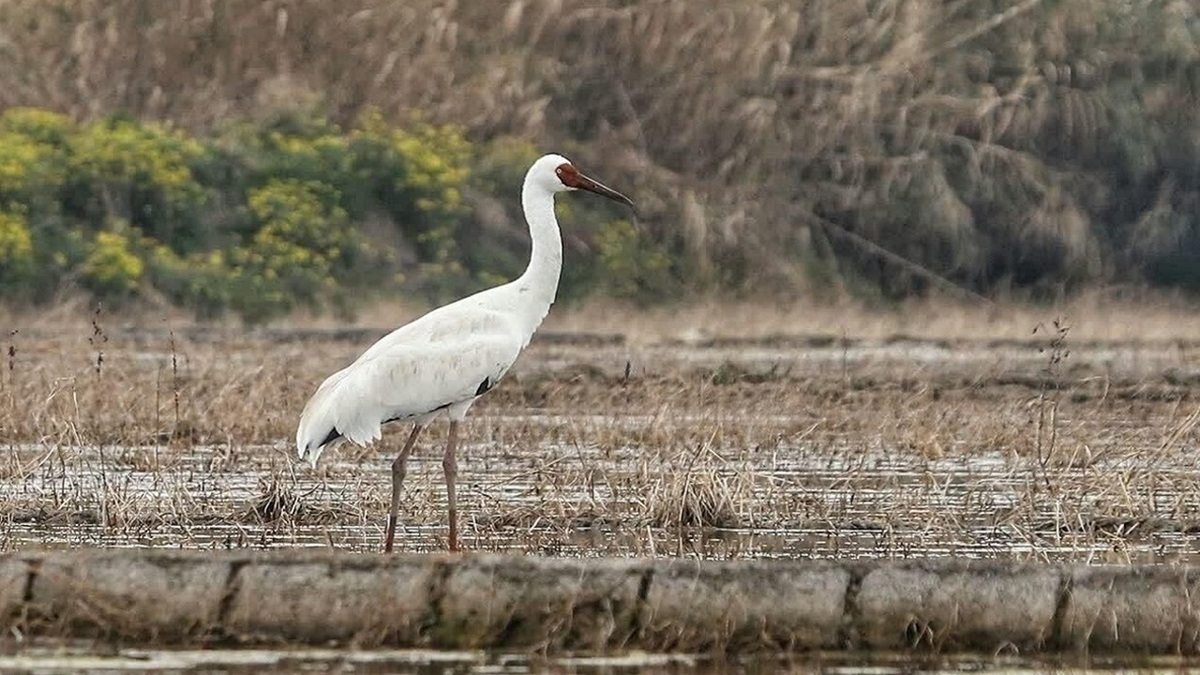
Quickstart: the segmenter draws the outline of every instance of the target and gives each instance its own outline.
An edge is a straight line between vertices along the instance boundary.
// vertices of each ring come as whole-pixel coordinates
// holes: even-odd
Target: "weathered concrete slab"
[[[29,577],[29,565],[14,554],[0,556],[0,629],[4,628],[4,622],[17,618],[23,604]]]
[[[1186,567],[1079,567],[1070,569],[1071,586],[1063,617],[1061,640],[1065,646],[1096,652],[1197,653],[1200,601],[1195,595],[1200,575]]]
[[[226,560],[197,554],[136,550],[116,550],[50,554],[31,561],[36,566],[28,612],[29,620],[47,624],[56,634],[117,636],[127,639],[172,642],[207,635],[218,625],[221,602],[229,575],[230,565]]]
[[[237,564],[230,585],[224,622],[224,631],[242,641],[285,641],[312,644],[337,641],[370,645],[385,644],[416,644],[419,640],[419,623],[429,613],[430,601],[429,591],[433,583],[436,566],[429,557],[324,556],[287,560],[265,557]]]
[[[503,644],[514,648],[575,649],[595,650],[628,644],[635,628],[640,590],[649,566],[648,562],[622,559],[590,560],[481,555],[463,557],[449,569],[439,593],[436,619],[429,631],[433,646],[452,648],[476,648]]]
[[[1200,569],[1184,566],[1134,567],[1087,567],[953,560],[897,561],[726,561],[553,559],[494,555],[389,556],[300,550],[264,552],[178,552],[121,550],[30,552],[0,556],[0,627],[32,636],[101,637],[128,643],[209,643],[233,639],[243,643],[352,644],[371,646],[567,650],[639,649],[737,652],[823,649],[954,650],[1086,651],[1090,653],[1193,654],[1200,650],[1200,610],[1192,600],[1200,591]]]
[[[866,570],[857,593],[852,630],[862,647],[872,649],[922,648],[940,650],[969,648],[992,651],[1012,645],[1024,651],[1040,651],[1053,636],[1055,615],[1063,582],[1060,571],[1056,567],[974,561],[917,561],[879,564],[864,563]]]
[[[830,562],[809,562],[801,565],[761,561],[659,561],[655,564],[641,619],[641,641],[656,649],[692,651],[716,650],[735,651],[749,648],[783,650],[838,648],[847,590],[852,575],[845,567]]]

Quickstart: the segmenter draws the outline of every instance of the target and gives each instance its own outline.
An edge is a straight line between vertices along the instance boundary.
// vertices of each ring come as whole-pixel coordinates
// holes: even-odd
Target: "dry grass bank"
[[[1072,340],[1087,342],[1159,342],[1200,340],[1200,304],[1185,295],[1141,290],[1088,291],[1054,303],[964,300],[942,297],[896,303],[869,303],[846,298],[835,302],[796,296],[795,300],[739,299],[706,295],[665,306],[643,306],[606,299],[555,305],[540,330],[544,332],[616,337],[632,345],[650,345],[671,342],[695,343],[713,339],[763,340],[774,337],[830,336],[869,340],[909,337],[928,340],[1012,340],[1038,342],[1046,333],[1038,334],[1057,318],[1069,324]],[[393,299],[362,307],[352,320],[301,311],[250,334],[283,331],[362,331],[383,333],[428,311],[428,305]],[[0,331],[11,337],[12,330],[81,337],[91,332],[96,310],[84,297],[76,297],[47,307],[0,307]],[[237,335],[248,333],[237,319],[199,322],[186,312],[161,305],[157,307],[135,306],[100,312],[100,321],[111,329],[159,333],[169,330]]]
[[[864,340],[881,340],[908,337],[926,340],[1007,340],[1039,342],[1055,318],[1067,322],[1073,340],[1088,342],[1189,342],[1200,339],[1200,304],[1184,296],[1142,291],[1091,291],[1054,303],[960,300],[943,297],[894,303],[867,303],[847,298],[837,302],[797,297],[793,300],[735,299],[708,296],[659,307],[647,307],[602,299],[553,307],[542,331],[619,337],[633,345],[648,345],[676,342],[696,344],[713,340],[738,339],[751,341],[779,337],[826,336]],[[278,326],[335,330],[349,325],[384,330],[420,315],[422,306],[392,301],[364,308],[351,324],[326,316],[294,317]]]

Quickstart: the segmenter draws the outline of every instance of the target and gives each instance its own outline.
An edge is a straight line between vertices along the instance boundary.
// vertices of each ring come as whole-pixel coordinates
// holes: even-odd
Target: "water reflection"
[[[281,673],[285,672],[412,673],[423,675],[511,674],[520,675],[538,672],[616,675],[721,675],[769,673],[817,673],[835,675],[889,675],[961,673],[965,672],[1021,675],[1051,673],[1070,675],[1088,673],[1180,673],[1200,665],[1198,661],[1179,658],[1147,658],[1121,661],[1115,660],[1049,658],[1042,660],[1004,656],[963,655],[921,656],[894,654],[833,654],[775,655],[717,658],[697,655],[634,653],[601,656],[587,655],[548,657],[526,654],[418,650],[256,649],[234,650],[223,649],[197,650],[118,649],[82,643],[59,643],[30,646],[18,652],[0,655],[0,671],[59,672],[65,671],[167,673]]]

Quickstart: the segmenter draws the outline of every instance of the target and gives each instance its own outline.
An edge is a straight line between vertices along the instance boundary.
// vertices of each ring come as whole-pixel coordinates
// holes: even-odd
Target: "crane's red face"
[[[633,203],[628,197],[582,174],[571,163],[563,163],[556,168],[556,174],[561,183],[568,188],[586,190],[626,204],[632,207]]]

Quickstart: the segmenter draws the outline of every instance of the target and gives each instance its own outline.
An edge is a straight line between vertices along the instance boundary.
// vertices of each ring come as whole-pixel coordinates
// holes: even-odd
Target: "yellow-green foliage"
[[[231,149],[241,154],[252,153],[253,169],[267,179],[287,177],[308,180],[321,180],[337,184],[345,181],[353,168],[353,156],[350,152],[349,139],[340,129],[324,120],[300,120],[291,128],[275,128],[262,133],[252,127],[243,128],[231,139],[242,146]]]
[[[504,136],[491,141],[483,147],[476,161],[476,169],[473,174],[474,181],[480,190],[487,194],[503,199],[506,195],[511,202],[516,188],[521,186],[525,171],[542,154],[536,146],[525,139]]]
[[[235,287],[234,281],[241,278],[229,265],[225,251],[216,250],[205,253],[192,253],[184,259],[172,258],[173,254],[163,253],[160,258],[170,272],[174,272],[183,282],[175,282],[181,287],[174,289],[176,294],[201,317],[217,316],[232,306]]]
[[[360,170],[388,177],[377,188],[379,199],[386,204],[398,227],[415,246],[421,262],[416,282],[421,291],[436,302],[445,301],[476,289],[480,285],[477,276],[464,260],[463,239],[469,236],[468,224],[472,216],[463,192],[473,179],[471,168],[477,158],[477,151],[466,137],[463,128],[417,121],[403,128],[389,124],[378,109],[368,107],[359,117],[350,138],[359,155]]]
[[[429,212],[449,212],[459,210],[462,206],[461,186],[466,182],[470,175],[471,148],[460,129],[453,127],[439,127],[422,124],[411,130],[396,129],[393,138],[394,147],[404,163],[404,173],[399,179],[406,188],[421,193],[415,203],[421,210]]]
[[[378,143],[394,153],[399,163],[399,174],[394,178],[397,191],[412,193],[416,208],[431,214],[445,214],[459,211],[463,206],[462,186],[470,179],[473,150],[462,129],[454,126],[440,126],[419,122],[409,129],[398,128],[388,124],[377,109],[367,109],[360,118],[355,134],[359,139]]]
[[[247,254],[249,263],[260,268],[267,281],[286,280],[304,283],[309,293],[314,293],[321,288],[332,289],[338,284],[332,275],[333,261],[342,256],[348,233],[346,212],[339,206],[330,206],[336,195],[329,186],[320,183],[286,180],[272,182],[250,193],[249,202],[251,211],[262,225],[252,239],[253,249]]]
[[[27,107],[14,107],[6,110],[0,116],[0,132],[20,134],[41,143],[53,145],[62,145],[78,128],[67,116],[44,109]]]
[[[61,115],[25,107],[0,113],[0,274],[6,287],[20,282],[33,300],[52,298],[62,279],[77,279],[98,298],[128,299],[145,288],[210,317],[231,309],[251,321],[263,321],[301,306],[348,311],[365,293],[401,283],[434,302],[446,301],[518,273],[528,254],[518,192],[522,175],[539,151],[525,140],[504,139],[478,147],[470,142],[461,128],[418,121],[402,128],[386,122],[379,110],[367,110],[348,133],[323,118],[284,115],[264,122],[233,122],[214,140],[201,140],[168,125],[113,119],[77,126]],[[574,252],[596,256],[576,263],[563,295],[603,290],[636,297],[661,286],[659,277],[668,271],[665,255],[625,222],[611,222],[612,205],[582,197],[570,205],[560,201],[565,223],[587,240],[599,232],[598,247]],[[487,195],[495,222],[482,223],[480,195]],[[363,227],[369,222],[378,245],[370,245]],[[403,270],[394,264],[400,258],[411,263]]]
[[[34,252],[32,236],[24,214],[12,211],[0,211],[0,278],[6,282],[22,280],[34,266]]]
[[[188,208],[203,200],[204,191],[194,179],[189,164],[204,153],[204,145],[179,130],[153,123],[138,124],[130,121],[119,120],[88,125],[70,139],[69,168],[82,179],[105,185],[137,189],[144,192],[158,192],[167,208]]]
[[[129,236],[121,231],[100,231],[90,245],[82,269],[85,281],[93,289],[104,294],[117,295],[131,293],[137,289],[145,269],[145,264],[133,251]]]
[[[54,189],[61,185],[65,174],[64,168],[58,160],[61,155],[60,150],[19,133],[5,132],[0,134],[0,194],[8,196],[26,196],[39,187]]]
[[[68,120],[60,115],[30,108],[13,108],[0,115],[0,194],[8,198],[28,200],[47,196],[61,187],[66,177],[65,154],[62,145],[73,129]]]
[[[635,298],[661,293],[669,282],[670,259],[667,255],[638,233],[633,224],[626,220],[615,220],[607,223],[596,233],[595,244],[597,249],[598,281],[606,286],[610,294],[620,297]]]
[[[326,175],[347,172],[351,167],[352,156],[348,153],[348,140],[343,136],[331,133],[308,139],[275,132],[271,136],[275,152],[278,156],[277,163],[290,168],[292,172],[307,175]]]
[[[331,298],[337,294],[346,274],[353,273],[350,265],[363,247],[362,236],[349,226],[346,211],[337,204],[339,194],[333,187],[319,182],[284,179],[269,181],[265,186],[252,190],[248,197],[249,209],[259,227],[247,244],[232,248],[228,257],[229,274],[232,288],[229,302],[249,319],[261,320],[302,305],[317,306],[323,298]],[[221,267],[221,258],[207,260],[209,267]]]

